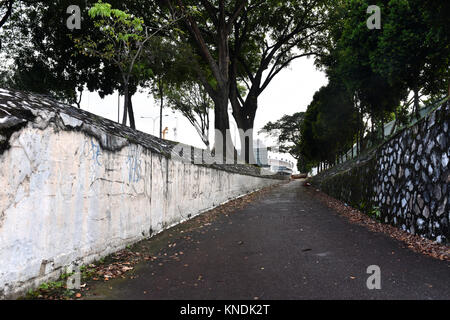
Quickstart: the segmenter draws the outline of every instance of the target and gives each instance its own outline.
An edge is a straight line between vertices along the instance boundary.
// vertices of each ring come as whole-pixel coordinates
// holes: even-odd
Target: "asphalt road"
[[[450,263],[419,254],[405,248],[404,244],[390,238],[386,235],[372,232],[361,226],[352,224],[306,192],[299,180],[275,188],[260,199],[229,215],[220,215],[209,224],[180,233],[182,228],[166,231],[161,240],[149,240],[153,241],[177,243],[175,247],[162,246],[158,251],[156,260],[140,263],[132,274],[132,278],[113,280],[93,285],[90,298],[113,299],[251,299],[446,299],[450,299]],[[381,289],[368,290],[366,283],[368,277],[367,268],[372,265],[378,265],[381,271]]]

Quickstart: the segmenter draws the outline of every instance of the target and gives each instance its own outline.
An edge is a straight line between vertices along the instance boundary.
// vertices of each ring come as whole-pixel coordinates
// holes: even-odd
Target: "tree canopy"
[[[240,141],[248,162],[252,162],[253,136],[252,132],[258,108],[258,99],[276,77],[297,58],[312,57],[319,69],[324,70],[330,83],[316,92],[305,113],[297,112],[265,125],[264,132],[276,132],[283,149],[292,154],[300,161],[302,170],[320,163],[332,164],[356,143],[358,153],[371,141],[372,145],[384,139],[384,124],[393,119],[400,125],[419,115],[420,102],[444,97],[449,89],[450,25],[447,13],[450,9],[448,1],[380,0],[375,3],[381,10],[381,29],[370,29],[367,25],[369,0],[297,0],[293,1],[257,0],[137,0],[98,2],[94,0],[0,0],[0,26],[2,34],[0,81],[2,85],[49,95],[79,106],[83,90],[97,91],[102,97],[118,90],[126,98],[122,123],[135,127],[132,97],[139,89],[150,91],[160,103],[160,110],[167,106],[180,111],[196,129],[205,145],[209,146],[209,109],[214,111],[215,142],[227,141],[219,152],[227,155],[234,147],[229,132],[229,105],[239,130],[245,132]],[[78,5],[83,15],[81,29],[69,30],[64,22],[69,5]]]
[[[396,125],[409,121],[405,115],[413,101],[412,115],[418,117],[420,97],[441,98],[447,94],[449,75],[449,19],[444,13],[448,6],[442,2],[427,2],[412,0],[394,0],[376,1],[381,10],[381,29],[368,29],[366,22],[368,17],[367,9],[371,2],[364,0],[343,1],[337,0],[329,2],[332,8],[327,26],[327,41],[323,43],[322,52],[316,59],[317,66],[326,72],[330,83],[318,91],[306,111],[300,138],[300,154],[306,162],[315,165],[319,163],[333,164],[342,152],[351,149],[356,140],[358,153],[370,142],[374,144],[384,138],[384,126],[387,121],[395,119]]]

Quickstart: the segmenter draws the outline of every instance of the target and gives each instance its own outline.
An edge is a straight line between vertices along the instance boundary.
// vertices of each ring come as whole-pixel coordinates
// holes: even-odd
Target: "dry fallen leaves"
[[[450,261],[450,248],[447,246],[438,244],[429,239],[423,238],[417,235],[413,235],[397,228],[391,225],[380,223],[374,220],[367,215],[358,210],[346,205],[342,202],[322,192],[310,193],[316,197],[317,197],[329,207],[335,210],[351,222],[365,227],[374,232],[384,233],[397,240],[404,242],[408,248],[416,252],[424,254],[443,261]]]
[[[132,270],[136,264],[142,261],[146,261],[153,262],[159,258],[156,256],[149,256],[147,252],[139,249],[141,252],[127,248],[113,254],[108,258],[112,260],[105,263],[95,264],[88,264],[89,270],[92,274],[91,278],[94,282],[102,280],[106,282],[118,277],[123,278],[125,273]],[[200,215],[189,221],[188,225],[184,225],[180,233],[186,235],[180,238],[189,241],[194,241],[188,233],[192,231],[203,232],[208,229],[207,227],[212,226],[214,221],[221,215],[227,217],[235,213],[238,209],[242,209],[271,191],[275,186],[271,186],[242,197],[238,199],[232,200],[222,205]],[[61,295],[48,296],[48,299],[64,299],[65,297]],[[168,248],[175,248],[177,244],[172,240],[167,243]],[[170,257],[178,261],[181,260],[174,254]],[[77,293],[74,297],[78,298],[82,297],[81,293]],[[83,290],[90,290],[83,283]],[[129,275],[132,280],[138,276]],[[200,281],[204,278],[200,275],[197,281]],[[179,251],[178,254],[183,255],[184,251]],[[158,266],[163,266],[163,263],[159,263]],[[169,237],[175,236],[170,233]],[[167,253],[162,256],[168,257]],[[190,266],[186,264],[183,266],[187,267]],[[162,290],[158,286],[157,290]],[[233,224],[230,220],[229,224]],[[198,287],[198,284],[193,285]],[[163,258],[165,262],[168,261]],[[198,240],[196,243],[200,243]]]

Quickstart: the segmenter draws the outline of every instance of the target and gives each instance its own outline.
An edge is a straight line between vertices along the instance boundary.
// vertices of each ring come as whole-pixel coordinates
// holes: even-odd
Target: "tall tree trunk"
[[[371,132],[371,138],[374,143],[378,140],[378,134],[376,126],[377,127],[375,116],[372,112],[370,115],[372,121],[371,122],[370,130]]]
[[[161,81],[159,81],[159,85],[160,103],[160,124],[159,137],[162,138],[162,134],[163,128],[162,129],[163,123],[163,89]]]
[[[396,107],[394,112],[395,116],[395,118],[393,126],[389,134],[389,136],[392,136],[394,133],[398,124],[398,110]]]
[[[359,114],[360,118],[360,128],[361,128],[359,132],[360,138],[359,136],[360,146],[360,154],[363,150],[363,142],[364,134],[364,130],[363,115],[361,111],[360,112]]]
[[[235,104],[233,107],[233,116],[240,131],[241,153],[241,158],[245,163],[254,164],[257,162],[254,155],[254,123],[257,107],[258,109],[258,96],[254,91],[249,93],[242,107],[237,104],[236,100],[232,100],[236,98],[231,95],[231,99]]]
[[[359,127],[358,129],[356,139],[356,157],[358,157],[359,153]]]
[[[352,138],[351,153],[351,159],[354,159],[354,137]]]
[[[358,108],[357,115],[357,121],[358,123],[357,128],[356,145],[356,156],[359,156],[360,154],[360,146],[361,148],[360,141],[360,133],[361,129],[360,114],[359,110]]]
[[[127,124],[128,107],[129,99],[128,100],[129,92],[128,87],[129,86],[125,85],[124,96],[124,104],[123,113],[122,124],[126,126]]]
[[[78,100],[77,100],[75,96],[75,103],[80,110],[81,108],[81,102],[83,93],[82,89],[81,91],[78,92],[80,92]]]
[[[420,109],[419,102],[419,90],[417,86],[417,84],[414,89],[414,111],[416,118],[416,119],[420,119],[420,112],[419,107]]]
[[[262,76],[262,71],[257,71],[252,81],[252,85],[244,101],[240,96],[237,84],[238,83],[237,76],[238,73],[237,68],[238,64],[237,60],[237,56],[234,55],[230,68],[230,100],[233,110],[233,116],[239,129],[241,132],[240,136],[241,148],[241,160],[251,164],[257,164],[254,153],[254,137],[253,133],[255,116],[258,106],[258,99],[260,91]],[[241,134],[243,130],[244,135]]]
[[[257,164],[257,159],[255,159],[254,150],[254,131],[253,133],[254,125],[254,116],[250,116],[246,119],[242,117],[239,121],[238,128],[240,129],[240,133],[239,138],[240,136],[241,150],[241,158],[245,163],[252,164]]]
[[[225,160],[229,163],[234,162],[234,158],[235,150],[231,137],[229,124],[228,107],[228,91],[226,94],[216,98],[214,102],[215,105],[214,110],[215,138],[214,143],[214,147],[216,154],[221,156]]]
[[[132,102],[132,96],[130,95],[128,95],[128,112],[130,120],[130,126],[132,129],[136,129],[134,114]]]
[[[218,2],[202,1],[207,10],[207,14],[213,23],[215,30],[215,54],[211,53],[194,16],[186,12],[186,8],[182,1],[177,1],[178,6],[173,6],[172,1],[167,1],[172,8],[178,7],[182,14],[186,16],[183,20],[195,43],[205,63],[209,64],[211,74],[215,79],[217,84],[215,89],[210,84],[202,70],[197,69],[198,75],[205,89],[213,100],[215,104],[215,150],[228,158],[230,152],[233,160],[235,151],[229,130],[228,103],[230,86],[229,72],[230,58],[229,38],[235,23],[248,2],[244,1],[237,2],[232,13],[228,12],[225,0],[219,0]]]
[[[5,13],[4,14],[2,18],[1,16],[0,23],[0,28],[4,25],[11,15],[13,10],[13,5],[15,1],[13,0],[8,0],[7,2],[3,2],[2,5],[3,6],[4,4],[6,8],[7,8]],[[0,44],[1,46],[1,41]]]

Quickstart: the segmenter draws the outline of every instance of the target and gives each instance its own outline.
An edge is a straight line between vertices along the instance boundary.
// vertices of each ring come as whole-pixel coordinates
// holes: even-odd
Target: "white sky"
[[[276,121],[286,114],[291,114],[301,111],[305,111],[314,94],[321,86],[326,85],[328,81],[324,73],[316,69],[313,64],[313,59],[302,58],[293,61],[289,68],[281,71],[261,95],[259,99],[259,105],[255,121],[255,138],[263,140],[267,146],[273,143],[264,136],[256,136],[257,132],[269,121]],[[137,130],[159,136],[159,119],[141,118],[142,117],[151,117],[155,118],[159,116],[159,102],[155,102],[151,95],[143,93],[137,93],[133,98],[133,104]],[[203,148],[205,147],[192,125],[178,112],[174,113],[170,108],[166,108],[163,114],[170,115],[163,118],[163,128],[169,127],[167,139],[173,140]],[[82,108],[90,112],[114,121],[118,121],[118,100],[117,93],[101,99],[97,93],[85,91],[81,103]],[[230,126],[233,139],[236,126],[230,113]],[[211,132],[213,128],[214,120],[212,111],[211,118]],[[122,116],[123,98],[121,101],[121,107],[120,120]],[[174,137],[174,128],[177,128],[177,138]],[[291,156],[285,155],[286,159],[294,160]],[[153,123],[157,126],[154,130]]]

